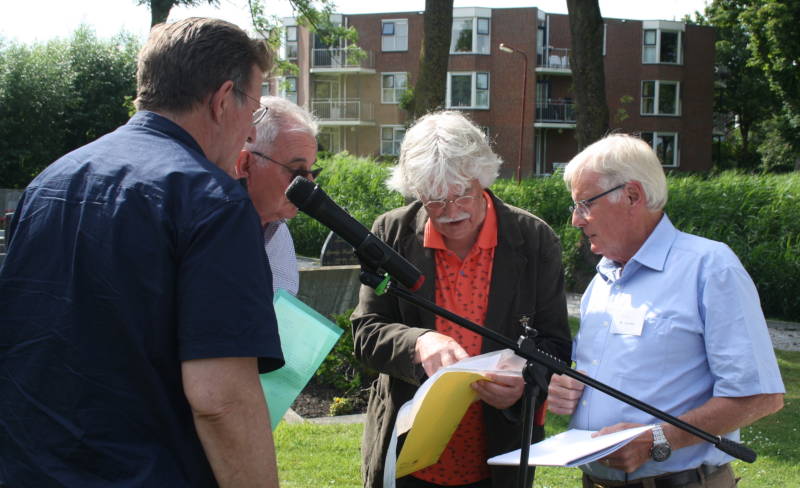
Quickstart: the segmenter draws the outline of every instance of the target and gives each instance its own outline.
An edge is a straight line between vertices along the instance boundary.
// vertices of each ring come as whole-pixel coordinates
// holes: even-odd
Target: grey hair
[[[444,199],[451,190],[460,193],[468,189],[473,179],[478,180],[482,188],[488,188],[497,178],[502,161],[492,150],[484,133],[461,113],[456,111],[441,111],[422,116],[406,133],[401,146],[399,161],[386,183],[389,188],[398,191],[407,198]]]
[[[626,134],[612,134],[601,139],[587,147],[572,159],[565,168],[563,179],[569,189],[581,172],[587,170],[597,173],[600,177],[599,185],[605,190],[630,181],[637,181],[641,183],[647,199],[647,208],[653,211],[661,210],[667,204],[668,194],[666,178],[659,159],[649,144],[637,137]],[[608,197],[613,201],[618,201],[620,195],[616,192]]]
[[[245,144],[245,150],[258,150],[269,151],[280,133],[293,132],[305,133],[315,138],[318,133],[318,123],[315,117],[305,109],[286,99],[274,96],[264,96],[260,101],[262,105],[268,109],[266,114],[256,127],[256,140]]]

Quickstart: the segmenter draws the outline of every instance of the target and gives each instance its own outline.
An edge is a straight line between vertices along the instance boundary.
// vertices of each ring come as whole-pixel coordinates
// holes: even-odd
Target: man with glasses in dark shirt
[[[256,98],[272,61],[263,43],[252,39],[234,25],[219,20],[194,18],[154,27],[138,61],[136,113],[127,124],[96,141],[65,155],[42,172],[26,189],[12,221],[7,258],[0,273],[0,481],[11,487],[158,487],[279,486],[268,410],[257,374],[281,367],[283,360],[271,298],[271,278],[262,247],[260,220],[245,190],[229,175],[245,140],[255,138],[254,124],[267,115]]]
[[[246,183],[251,198],[259,214],[263,228],[264,244],[271,266],[273,278],[273,290],[284,289],[295,295],[299,287],[299,278],[293,242],[285,221],[297,215],[298,210],[285,196],[286,188],[297,175],[313,180],[321,173],[321,168],[313,168],[316,158],[318,125],[313,116],[303,108],[283,98],[271,96],[262,98],[260,104],[268,110],[263,118],[256,126],[256,138],[247,142],[239,154],[233,175]]]

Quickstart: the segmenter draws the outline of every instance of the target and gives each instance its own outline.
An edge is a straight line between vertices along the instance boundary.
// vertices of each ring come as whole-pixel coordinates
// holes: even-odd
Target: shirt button
[[[608,326],[609,325],[608,321],[604,321],[603,324],[604,326]]]
[[[597,365],[598,363],[598,361],[596,360],[592,360],[591,364],[593,365]]]
[[[584,408],[587,404],[588,403],[584,400],[581,401],[582,406],[584,406]]]

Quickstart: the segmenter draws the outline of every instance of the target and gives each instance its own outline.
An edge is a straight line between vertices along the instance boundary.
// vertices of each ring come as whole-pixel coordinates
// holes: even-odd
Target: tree
[[[604,136],[608,131],[609,114],[606,97],[603,56],[602,52],[603,38],[603,22],[597,0],[567,0],[572,47],[570,59],[573,76],[573,92],[575,96],[576,114],[576,137],[579,150]]]
[[[194,7],[204,2],[204,0],[137,0],[137,5],[148,5],[151,11],[151,28],[157,24],[162,23],[167,21],[171,9],[175,6],[183,6]],[[219,0],[205,0],[205,2],[213,6],[219,6]]]
[[[695,23],[702,25],[710,25],[715,28],[717,36],[715,44],[715,112],[725,126],[727,139],[738,142],[730,161],[720,161],[723,167],[754,168],[758,166],[758,157],[751,143],[753,132],[757,131],[760,123],[779,110],[777,102],[770,92],[768,83],[760,69],[752,65],[750,52],[751,34],[741,21],[741,16],[746,6],[746,0],[714,0],[706,9],[703,16],[696,14]],[[738,130],[739,141],[733,137]]]
[[[426,0],[424,19],[424,35],[419,60],[419,77],[415,85],[411,110],[413,118],[417,118],[427,113],[445,106],[447,75],[452,32],[453,12],[453,0]],[[470,47],[472,41],[470,37]]]
[[[128,103],[135,94],[135,60],[139,47],[135,39],[121,36],[110,41],[99,41],[88,27],[80,27],[69,41],[56,40],[30,46],[15,44],[0,47],[0,188],[23,188],[45,167],[64,154],[125,123],[128,117]]]

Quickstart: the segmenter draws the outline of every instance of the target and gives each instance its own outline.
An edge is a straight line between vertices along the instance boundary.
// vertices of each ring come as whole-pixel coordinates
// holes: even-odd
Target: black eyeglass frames
[[[299,176],[309,179],[309,175],[312,179],[316,179],[321,172],[323,168],[315,168],[309,171],[304,169],[297,168],[293,168],[285,164],[279,162],[266,155],[263,154],[257,151],[249,151],[255,155],[262,158],[267,160],[284,168],[288,170],[292,177],[293,181],[295,177]]]
[[[571,215],[577,210],[579,217],[586,218],[590,213],[591,203],[598,199],[624,187],[627,183],[623,183],[590,198],[578,201],[568,207]]]

